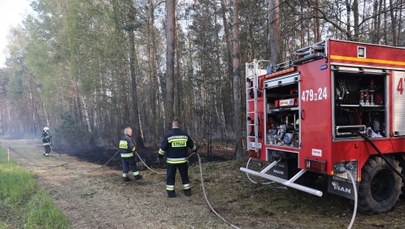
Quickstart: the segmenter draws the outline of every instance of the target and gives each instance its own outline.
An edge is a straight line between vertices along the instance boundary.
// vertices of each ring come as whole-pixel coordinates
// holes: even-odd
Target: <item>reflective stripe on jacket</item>
[[[187,163],[188,152],[187,148],[189,148],[196,152],[197,147],[187,133],[179,128],[174,128],[167,132],[164,136],[162,140],[161,146],[158,153],[160,155],[165,155],[166,153],[167,159],[167,163],[172,164],[176,164]]]
[[[119,154],[121,155],[121,158],[127,158],[132,157],[135,155],[131,152],[129,153],[123,153]]]
[[[121,158],[126,158],[133,157],[134,155],[133,150],[135,149],[134,145],[131,140],[129,136],[125,135],[120,139],[119,144],[119,146]]]
[[[167,158],[167,163],[172,164],[178,164],[185,163],[187,162],[187,158]]]

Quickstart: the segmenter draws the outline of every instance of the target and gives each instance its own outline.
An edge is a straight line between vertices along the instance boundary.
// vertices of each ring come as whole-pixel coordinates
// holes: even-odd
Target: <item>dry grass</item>
[[[206,205],[200,184],[199,166],[195,162],[190,168],[190,176],[193,187],[193,197],[187,197],[182,194],[180,179],[176,181],[177,198],[167,199],[165,195],[165,176],[148,171],[142,171],[143,181],[125,183],[121,181],[120,171],[104,167],[99,169],[99,165],[80,160],[63,154],[61,159],[58,155],[48,158],[41,157],[37,146],[19,144],[24,147],[25,155],[31,159],[18,158],[18,162],[33,171],[37,176],[39,185],[47,189],[69,219],[74,228],[230,228],[214,215]],[[205,162],[202,169],[209,200],[216,211],[229,221],[241,228],[347,228],[352,215],[352,206],[349,200],[324,192],[324,197],[317,197],[296,190],[279,188],[277,184],[265,185],[251,184],[239,168],[246,164],[235,161]],[[394,211],[379,215],[371,216],[358,215],[353,228],[402,228],[405,223],[405,202],[401,200]],[[12,142],[3,142],[2,145],[9,144],[16,144]],[[66,163],[66,166],[54,166]],[[160,173],[165,169],[158,169]]]

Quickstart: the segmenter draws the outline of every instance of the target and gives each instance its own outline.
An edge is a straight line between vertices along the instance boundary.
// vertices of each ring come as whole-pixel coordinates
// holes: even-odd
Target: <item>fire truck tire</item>
[[[403,183],[401,177],[393,171],[391,167],[380,157],[373,157],[368,160],[362,170],[362,180],[359,186],[358,199],[358,208],[360,212],[371,215],[386,212],[392,209],[395,205],[400,196]],[[387,156],[387,160],[397,171],[401,172],[401,168],[398,161]]]

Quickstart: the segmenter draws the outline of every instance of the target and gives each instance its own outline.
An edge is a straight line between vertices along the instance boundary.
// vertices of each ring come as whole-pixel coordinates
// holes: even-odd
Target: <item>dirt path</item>
[[[62,210],[75,228],[83,229],[88,228],[161,228],[202,228],[229,228],[209,212],[201,197],[197,195],[188,198],[178,191],[178,197],[171,199],[165,198],[164,183],[164,175],[158,175],[148,171],[142,172],[144,180],[125,183],[121,180],[121,172],[109,169],[109,168],[79,160],[72,156],[54,154],[49,157],[42,157],[42,146],[37,142],[30,140],[9,141],[2,140],[1,144],[3,148],[12,147],[11,156],[20,165],[34,172],[38,180],[38,185],[48,190],[55,202]]]
[[[106,228],[110,229],[117,228],[123,229],[144,228],[231,228],[212,213],[205,203],[199,179],[199,168],[196,164],[190,167],[190,177],[193,188],[193,196],[187,197],[180,192],[180,181],[176,182],[177,197],[170,199],[166,198],[165,191],[165,175],[160,175],[147,170],[141,171],[144,179],[140,181],[124,183],[121,179],[120,171],[87,162],[65,154],[52,154],[50,158],[42,156],[43,149],[41,143],[36,140],[12,140],[0,139],[0,146],[4,148],[11,147],[11,158],[20,165],[32,171],[37,177],[38,185],[49,191],[55,203],[59,206],[70,221],[73,228],[82,229]],[[320,198],[294,190],[286,190],[277,185],[254,185],[248,182],[245,175],[239,171],[240,164],[231,161],[223,162],[207,163],[203,165],[205,183],[209,198],[213,206],[225,219],[241,228],[347,228],[352,215],[352,204],[347,200],[324,192],[324,196]],[[353,228],[404,228],[405,222],[405,202],[402,198],[393,211],[383,214],[372,216],[358,214]],[[164,169],[158,169],[159,172],[164,173]]]

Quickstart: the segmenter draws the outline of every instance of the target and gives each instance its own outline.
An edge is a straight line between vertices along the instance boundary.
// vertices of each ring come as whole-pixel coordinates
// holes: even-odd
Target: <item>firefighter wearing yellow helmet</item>
[[[50,155],[51,151],[51,146],[52,142],[51,141],[52,137],[49,132],[49,126],[48,128],[47,126],[43,128],[42,136],[41,137],[42,143],[44,147],[44,151],[43,155],[47,157]]]

